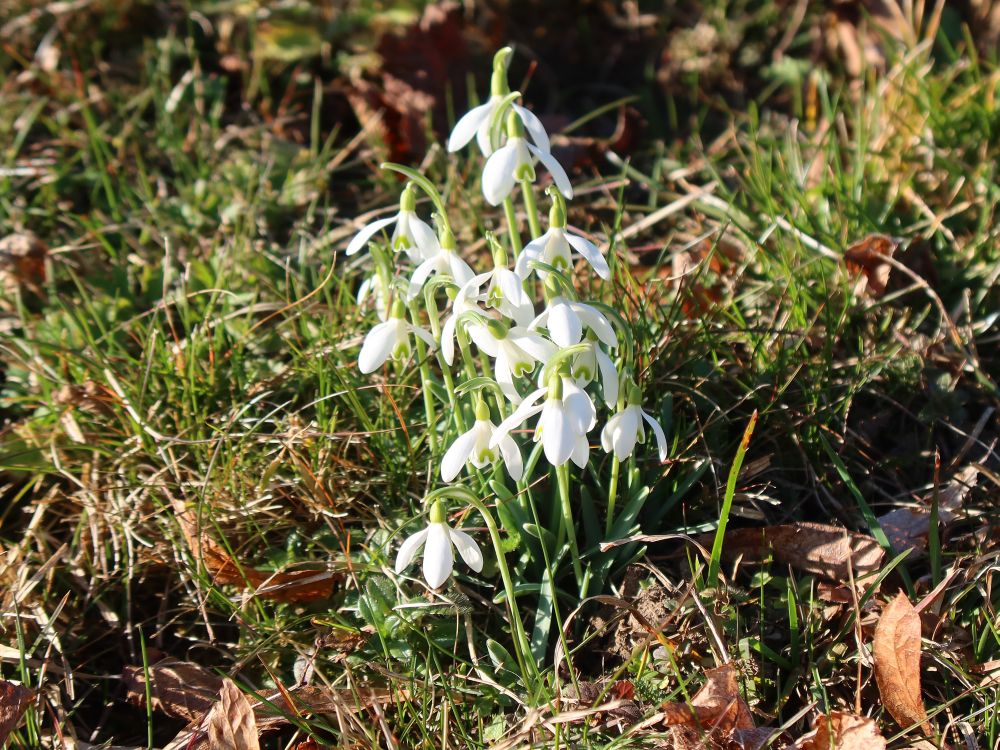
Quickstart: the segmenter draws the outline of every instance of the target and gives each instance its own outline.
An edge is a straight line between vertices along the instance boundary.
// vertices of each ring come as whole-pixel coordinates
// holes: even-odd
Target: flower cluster
[[[640,408],[641,394],[631,375],[627,325],[612,308],[596,300],[579,300],[573,280],[578,257],[602,280],[611,279],[611,266],[598,246],[568,225],[566,203],[574,194],[567,173],[552,154],[549,136],[537,116],[517,102],[521,96],[507,85],[508,48],[495,56],[489,101],[468,111],[457,123],[447,145],[453,153],[475,140],[486,159],[481,178],[482,193],[489,205],[503,205],[506,218],[506,244],[492,233],[485,238],[489,267],[478,274],[461,253],[440,197],[427,179],[403,167],[387,165],[411,177],[400,198],[398,214],[369,223],[348,243],[347,255],[370,247],[376,273],[364,283],[359,301],[372,299],[381,320],[364,338],[358,361],[360,371],[371,374],[392,360],[402,364],[416,352],[426,391],[430,374],[428,352],[435,350],[440,364],[447,418],[438,422],[433,395],[424,394],[428,415],[428,442],[438,461],[442,483],[455,483],[464,472],[486,489],[484,471],[501,462],[511,480],[523,487],[526,467],[516,432],[528,425],[548,464],[561,469],[571,462],[583,470],[590,460],[591,434],[597,426],[599,406],[615,410],[600,432],[600,446],[617,461],[625,460],[645,438],[644,421],[655,435],[661,461],[667,456],[666,438],[656,420]],[[429,586],[436,589],[448,579],[454,564],[453,545],[472,570],[481,571],[484,557],[475,541],[466,533],[448,526],[440,497],[432,501],[428,527],[406,539],[397,553],[396,572],[407,569],[423,545],[423,574]],[[534,198],[539,164],[551,175],[549,221],[544,232]],[[519,186],[531,237],[522,245],[513,198]],[[436,209],[432,227],[418,216],[418,188],[427,194]],[[456,376],[465,382],[456,388]]]

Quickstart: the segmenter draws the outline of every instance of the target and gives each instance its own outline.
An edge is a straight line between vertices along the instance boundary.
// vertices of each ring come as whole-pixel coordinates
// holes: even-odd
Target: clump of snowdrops
[[[627,480],[620,489],[621,468],[652,433],[661,462],[667,455],[666,437],[656,419],[643,409],[636,373],[630,326],[615,308],[598,299],[581,299],[572,280],[581,270],[611,284],[613,268],[600,242],[567,225],[567,203],[575,194],[567,173],[552,154],[546,128],[508,85],[507,66],[512,51],[505,47],[494,58],[489,99],[460,117],[448,141],[449,153],[473,147],[482,153],[481,191],[488,204],[502,208],[477,258],[462,250],[443,198],[424,175],[396,164],[383,165],[407,176],[396,215],[370,222],[348,243],[348,256],[369,248],[375,272],[361,287],[358,304],[371,304],[381,320],[365,336],[357,362],[363,374],[387,368],[387,378],[416,366],[421,376],[429,449],[438,487],[425,496],[426,524],[399,544],[394,572],[404,575],[420,557],[423,578],[433,591],[443,588],[455,571],[455,550],[471,571],[481,574],[487,555],[494,560],[502,582],[517,658],[523,667],[544,650],[556,603],[556,581],[571,570],[580,599],[602,586],[615,559],[596,544],[630,533],[649,490]],[[448,520],[480,515],[488,533],[488,546]],[[530,640],[516,599],[537,601]],[[418,204],[433,206],[431,224],[421,217]],[[545,212],[537,203],[541,192],[548,198]],[[519,220],[522,216],[529,236],[525,242]],[[611,456],[604,461],[591,442]],[[543,173],[548,173],[548,188],[540,188]],[[614,300],[610,287],[598,293]],[[599,460],[611,470],[597,473]]]

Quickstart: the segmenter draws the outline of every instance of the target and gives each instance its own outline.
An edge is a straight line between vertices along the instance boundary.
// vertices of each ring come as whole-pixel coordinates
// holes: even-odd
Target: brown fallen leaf
[[[741,557],[748,563],[761,563],[769,556],[780,562],[807,573],[816,574],[837,582],[848,582],[851,569],[855,577],[867,575],[879,570],[885,552],[872,537],[849,531],[840,527],[808,522],[797,523],[756,528],[735,529],[726,532],[722,553],[725,560],[732,560]],[[715,534],[708,534],[698,538],[700,542],[710,546]]]
[[[409,691],[380,688],[357,689],[345,688],[334,689],[322,686],[301,686],[285,690],[269,691],[263,698],[251,703],[258,733],[279,729],[290,724],[290,717],[316,715],[340,714],[354,712],[376,705],[385,705],[408,699]],[[203,726],[196,726],[185,729],[166,745],[165,750],[215,750]]]
[[[212,708],[224,682],[218,675],[196,664],[168,658],[151,665],[148,669],[153,710],[191,722],[200,722]],[[126,689],[126,701],[138,707],[146,707],[146,674],[141,666],[127,666],[122,676]]]
[[[18,725],[35,695],[34,691],[22,685],[0,680],[0,748],[4,745],[8,737]]]
[[[34,234],[29,232],[9,235],[0,240],[0,300],[12,300],[18,288],[25,288],[36,294],[41,294],[41,284],[45,279],[45,261],[48,254],[48,247]],[[8,307],[6,302],[1,307]]]
[[[793,750],[884,750],[887,746],[886,740],[881,736],[874,721],[866,717],[857,716],[843,711],[832,711],[829,716],[821,714],[812,721],[813,729],[792,745]]]
[[[855,294],[866,293],[877,300],[884,296],[888,284],[891,265],[884,259],[892,257],[899,245],[894,239],[884,235],[873,234],[853,244],[845,250],[844,257],[848,271],[859,279],[855,289]]]
[[[211,574],[215,585],[231,585],[255,588],[254,595],[282,602],[306,602],[329,598],[332,593],[335,581],[341,577],[337,574],[321,570],[265,571],[246,566],[238,565],[228,552],[206,534],[200,531],[199,526],[191,511],[178,499],[171,499],[172,504],[183,534],[192,552],[199,557],[206,570]]]
[[[731,665],[725,665],[705,671],[706,682],[691,700],[690,705],[680,702],[663,704],[664,722],[667,726],[681,726],[704,731],[714,740],[728,739],[735,730],[753,729],[754,725],[749,708],[740,695],[736,669]]]
[[[212,708],[207,720],[208,737],[210,750],[260,750],[257,724],[254,711],[246,697],[231,679],[225,678],[219,693],[219,700]]]
[[[771,727],[761,727],[753,729],[736,729],[733,733],[728,750],[761,750],[765,748],[776,750],[787,747],[790,739],[782,730]]]
[[[893,549],[897,554],[912,549],[916,555],[922,553],[927,549],[930,526],[930,507],[933,500],[933,493],[928,493],[921,501],[921,505],[914,508],[898,508],[879,517],[879,523],[885,532]],[[955,474],[950,481],[938,490],[938,503],[940,524],[945,527],[956,519],[969,492],[977,483],[979,471],[975,465],[970,465]]]
[[[905,594],[900,593],[883,610],[875,630],[873,641],[874,672],[883,704],[899,725],[904,728],[919,724],[928,737],[933,734],[922,699],[920,673],[921,639],[921,628],[920,617]]]

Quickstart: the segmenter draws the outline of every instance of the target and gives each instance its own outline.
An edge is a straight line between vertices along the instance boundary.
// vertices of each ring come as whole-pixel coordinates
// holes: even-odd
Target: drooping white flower
[[[501,439],[535,414],[541,413],[534,431],[534,442],[541,440],[546,458],[552,466],[559,466],[571,459],[579,468],[585,468],[589,459],[589,443],[585,435],[596,425],[596,410],[590,397],[568,376],[556,374],[552,376],[547,387],[538,389],[524,399],[514,412],[498,426],[491,440],[491,445],[498,445]]]
[[[574,378],[579,385],[584,386],[600,376],[603,397],[608,406],[612,406],[618,401],[619,385],[618,371],[611,357],[599,346],[598,342],[588,338],[582,343],[588,348],[572,356],[571,362],[571,371]]]
[[[441,465],[442,479],[446,482],[452,482],[467,462],[478,468],[482,468],[496,461],[496,448],[490,446],[490,442],[496,430],[496,425],[491,421],[489,410],[481,400],[477,405],[477,417],[473,427],[457,438],[444,455]],[[519,481],[523,475],[523,462],[519,448],[512,437],[505,435],[500,440],[497,446],[512,479]]]
[[[441,333],[441,350],[446,363],[450,366],[454,363],[455,340],[457,325],[460,317],[465,313],[470,312],[477,313],[485,319],[478,305],[485,300],[485,296],[478,292],[487,274],[479,274],[460,287],[452,303],[451,313],[442,326]],[[476,326],[476,324],[465,323],[471,328]]]
[[[568,299],[558,294],[549,298],[545,310],[536,317],[528,327],[531,330],[543,327],[547,328],[551,340],[561,347],[568,347],[580,343],[585,328],[591,330],[601,342],[612,349],[616,349],[618,345],[616,334],[605,316],[591,305]]]
[[[452,278],[457,286],[461,287],[471,280],[475,275],[471,267],[459,256],[453,233],[444,226],[435,253],[419,264],[411,277],[407,294],[409,299],[414,299],[432,274],[448,275]]]
[[[536,332],[519,326],[508,327],[499,321],[491,320],[482,326],[470,327],[469,334],[480,350],[495,359],[494,372],[496,380],[505,396],[514,403],[520,403],[522,398],[514,384],[514,377],[519,377],[534,369],[535,362],[546,363],[556,352],[556,347]]]
[[[391,237],[391,247],[395,252],[404,251],[414,260],[420,260],[431,257],[436,254],[438,241],[434,231],[429,225],[418,217],[415,211],[416,202],[415,189],[409,184],[403,191],[400,198],[400,211],[394,216],[374,221],[362,228],[349,243],[345,251],[347,255],[352,255],[363,249],[376,233],[392,224],[396,224]]]
[[[533,302],[524,290],[522,277],[507,268],[506,254],[498,245],[494,250],[494,266],[492,270],[476,276],[475,281],[477,291],[488,282],[487,290],[481,299],[486,305],[495,309],[502,315],[512,320],[519,326],[527,326],[535,316]]]
[[[429,332],[407,321],[404,317],[405,313],[400,302],[395,307],[389,319],[374,326],[365,337],[358,359],[359,369],[364,374],[373,372],[385,363],[388,358],[401,359],[410,355],[410,334],[420,337],[430,346],[434,346],[434,339]]]
[[[503,48],[497,52],[494,58],[491,82],[491,96],[485,103],[475,107],[460,118],[453,129],[448,142],[448,152],[459,151],[475,137],[478,145],[484,156],[490,156],[493,152],[492,140],[490,130],[498,108],[510,92],[506,74],[511,48]],[[515,103],[510,103],[511,108],[520,116],[525,128],[537,147],[547,153],[550,149],[549,138],[543,126],[534,113]]]
[[[524,180],[533,182],[535,178],[534,162],[537,158],[550,173],[557,188],[567,198],[572,198],[573,194],[572,186],[564,169],[552,155],[527,142],[524,137],[524,128],[517,113],[512,111],[508,119],[507,131],[508,135],[507,142],[490,155],[484,167],[482,178],[483,195],[490,204],[496,206],[503,202],[510,194],[517,182]]]
[[[528,277],[532,271],[537,270],[538,275],[543,281],[549,273],[542,269],[536,269],[530,265],[530,261],[539,261],[562,271],[570,271],[572,266],[572,251],[574,250],[588,262],[599,276],[606,280],[610,278],[610,269],[606,260],[600,250],[586,238],[568,231],[565,227],[551,226],[546,232],[526,245],[516,262],[515,271],[522,279]]]
[[[665,435],[659,423],[640,407],[638,389],[633,386],[628,405],[608,421],[602,430],[601,443],[604,450],[609,453],[613,451],[617,459],[623,460],[632,454],[636,442],[645,442],[644,419],[655,434],[660,462],[666,460],[668,448]]]
[[[389,306],[391,294],[389,287],[383,282],[383,278],[378,272],[363,281],[359,288],[356,300],[359,307],[363,305],[365,301],[369,296],[373,297],[376,311],[381,320],[387,320],[389,312]]]
[[[398,575],[412,563],[419,549],[423,546],[423,575],[429,586],[434,589],[441,587],[448,579],[454,569],[454,555],[452,547],[457,548],[463,560],[475,572],[481,572],[483,567],[483,555],[477,543],[470,535],[459,529],[452,529],[448,525],[440,502],[435,502],[430,514],[430,521],[427,527],[405,539],[398,551],[395,564],[395,571]]]

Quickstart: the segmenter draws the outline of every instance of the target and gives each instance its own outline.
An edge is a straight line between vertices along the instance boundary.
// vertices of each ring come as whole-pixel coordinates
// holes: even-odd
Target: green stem
[[[508,227],[509,238],[513,257],[515,261],[520,254],[522,247],[521,240],[518,228],[515,208],[512,200],[509,195],[504,201],[504,205],[505,215]]]
[[[531,234],[531,239],[536,239],[541,236],[542,232],[537,205],[533,189],[533,183],[527,180],[521,180],[521,185],[523,198]]]
[[[491,539],[505,590],[511,623],[515,637],[515,651],[522,674],[526,678],[539,676],[536,663],[530,656],[530,645],[522,623],[516,602],[514,584],[510,574],[502,547],[498,528],[492,515],[484,504],[478,499],[469,498],[469,503],[478,510],[485,522]]]
[[[576,531],[570,495],[569,482],[569,464],[564,464],[555,468],[556,472],[563,520],[570,547],[574,572],[578,587],[582,587],[584,578],[576,536]]]
[[[416,348],[422,385],[422,389],[425,411],[427,419],[427,429],[428,441],[432,455],[437,455],[436,414],[432,393],[429,385],[431,381],[431,374],[427,354],[426,344],[420,337],[414,335],[415,344]],[[410,305],[411,320],[414,325],[418,325],[419,317],[419,312],[415,302]]]
[[[612,458],[612,468],[609,488],[608,493],[608,502],[606,515],[605,534],[605,539],[609,541],[614,521],[614,513],[617,497],[617,492],[620,470],[620,462],[618,458],[614,456]]]

